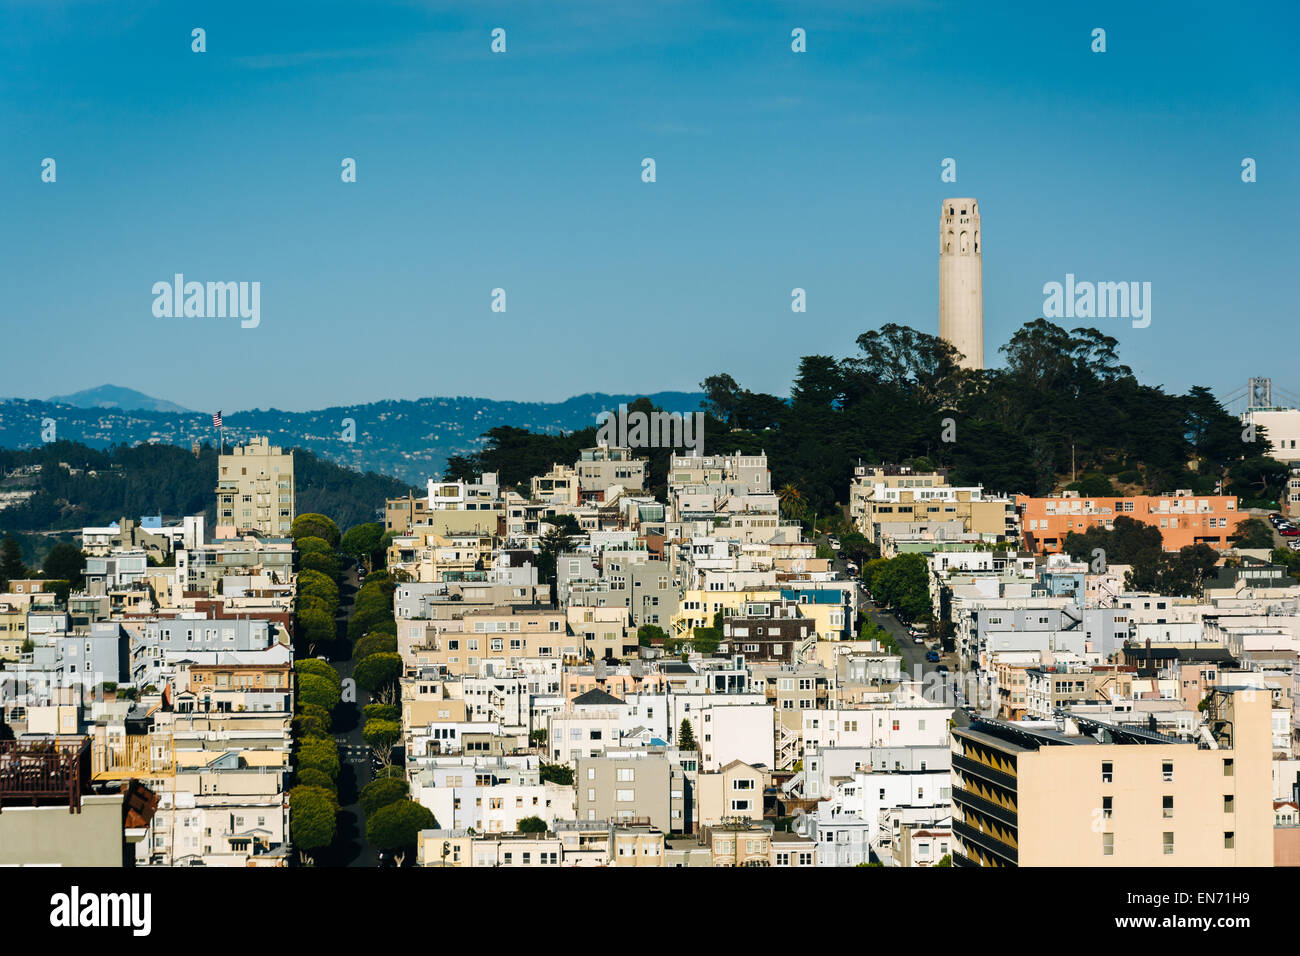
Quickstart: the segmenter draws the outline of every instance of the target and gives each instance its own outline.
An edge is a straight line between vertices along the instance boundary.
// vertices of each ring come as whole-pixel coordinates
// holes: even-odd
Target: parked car
[[[830,548],[835,551],[839,551],[841,548],[841,542],[837,538],[831,537],[828,541]]]
[[[1291,550],[1300,551],[1300,540],[1287,541],[1287,545]]]
[[[932,663],[937,663],[939,660],[939,652],[931,650],[926,653],[926,661]]]
[[[945,674],[949,672],[949,668],[943,664],[939,664],[936,668],[936,672]]]
[[[918,635],[914,635],[913,638],[914,643],[922,645],[925,643],[924,638]]]
[[[1287,537],[1300,536],[1300,530],[1293,526],[1290,526],[1280,529],[1280,534]]]

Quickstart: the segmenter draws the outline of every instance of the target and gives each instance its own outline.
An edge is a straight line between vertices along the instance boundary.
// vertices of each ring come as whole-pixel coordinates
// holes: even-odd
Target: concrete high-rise
[[[217,490],[216,538],[231,537],[254,530],[266,537],[289,537],[295,515],[293,453],[284,453],[280,447],[270,445],[266,436],[253,437],[247,445],[233,447],[231,452],[219,455],[219,484]]]
[[[961,365],[966,368],[983,369],[982,261],[981,254],[980,219],[977,200],[970,198],[943,199],[941,214],[941,228],[939,282],[939,336],[962,354]]]

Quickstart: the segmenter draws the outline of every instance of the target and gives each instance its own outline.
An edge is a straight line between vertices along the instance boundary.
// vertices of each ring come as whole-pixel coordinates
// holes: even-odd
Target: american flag
[[[213,414],[213,427],[222,428],[222,421],[221,412],[219,411]]]

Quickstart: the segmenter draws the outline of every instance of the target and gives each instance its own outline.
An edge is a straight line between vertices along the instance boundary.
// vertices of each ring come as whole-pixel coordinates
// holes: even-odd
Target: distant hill
[[[169,521],[190,514],[206,514],[209,529],[215,527],[215,491],[217,480],[217,448],[204,444],[197,453],[167,444],[123,445],[100,451],[78,443],[59,441],[20,451],[0,450],[0,492],[34,492],[26,500],[0,510],[0,532],[78,530],[85,526],[104,526],[121,518],[160,514]],[[309,451],[294,449],[296,507],[298,513],[317,512],[329,515],[344,529],[359,523],[382,520],[383,499],[406,494],[408,486],[397,479],[372,473],[362,474],[323,460]]]
[[[86,409],[103,408],[115,408],[128,411],[191,413],[189,409],[168,401],[154,398],[136,390],[114,385],[104,385],[96,388],[86,389],[69,395],[53,396],[48,400],[54,404],[64,404]]]
[[[594,426],[597,414],[642,396],[590,393],[555,403],[504,402],[472,397],[424,398],[412,401],[388,401],[303,412],[268,410],[229,411],[223,414],[226,444],[242,442],[255,435],[267,435],[274,445],[308,449],[322,459],[353,469],[394,476],[418,487],[430,477],[441,474],[450,456],[472,456],[486,444],[481,436],[494,427],[511,426],[543,434],[558,434]],[[193,442],[217,442],[210,412],[158,411],[112,406],[83,407],[36,400],[10,399],[0,402],[0,448],[28,449],[42,445],[46,419],[52,420],[56,439],[83,443],[92,448],[148,443],[176,445],[188,450]],[[686,412],[699,410],[702,393],[660,392],[644,396],[666,411]],[[104,390],[94,389],[77,395],[91,395]],[[354,430],[353,441],[344,440]]]

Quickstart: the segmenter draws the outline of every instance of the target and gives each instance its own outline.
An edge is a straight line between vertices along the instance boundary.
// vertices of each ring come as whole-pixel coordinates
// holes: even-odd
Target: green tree
[[[68,580],[71,590],[78,590],[83,586],[86,561],[85,555],[74,545],[64,542],[58,542],[49,550],[41,567],[46,578]]]
[[[649,647],[662,644],[667,637],[667,633],[662,628],[657,625],[651,624],[646,624],[639,627],[637,633],[639,646],[645,647]]]
[[[1273,532],[1266,522],[1258,518],[1248,518],[1238,524],[1234,534],[1229,537],[1229,541],[1233,543],[1235,547],[1245,549],[1272,549],[1274,545]]]
[[[840,536],[841,545],[840,554],[848,560],[854,562],[861,569],[868,559],[878,556],[879,549],[875,546],[863,535],[856,531],[850,531]]]
[[[337,747],[332,738],[308,738],[299,744],[297,759],[298,770],[313,768],[324,773],[332,779],[337,780],[341,767]]]
[[[8,585],[10,581],[28,578],[28,570],[22,560],[21,545],[17,539],[11,534],[6,536],[0,547],[0,584]]]
[[[294,739],[300,739],[310,737],[329,737],[329,727],[317,717],[300,714],[293,717],[291,722]]]
[[[340,594],[337,583],[328,576],[318,571],[308,569],[301,572],[298,577],[298,590],[300,595],[313,595],[321,598],[334,607],[339,606]]]
[[[337,821],[338,809],[337,798],[333,791],[323,787],[300,785],[290,790],[290,831],[293,844],[300,852],[314,851],[328,846],[333,843],[337,833]]]
[[[896,643],[888,631],[881,627],[872,619],[864,617],[859,630],[858,639],[869,641],[873,640],[878,641],[885,646]]]
[[[567,765],[559,764],[550,764],[542,762],[539,767],[539,777],[541,781],[553,783],[570,787],[573,783],[573,769]]]
[[[684,750],[695,750],[699,748],[693,732],[693,728],[689,719],[683,718],[679,727],[678,740],[678,748]]]
[[[312,650],[333,640],[336,636],[337,630],[333,616],[316,607],[310,607],[298,612],[298,633],[307,647]]]
[[[297,702],[297,710],[301,715],[315,718],[321,721],[327,732],[332,728],[332,717],[329,710],[316,704],[303,703],[300,698]]]
[[[1067,486],[1067,490],[1078,491],[1081,497],[1087,498],[1106,497],[1114,497],[1116,492],[1110,481],[1104,474],[1096,473],[1085,473],[1079,480]]]
[[[335,781],[322,771],[314,768],[299,769],[296,774],[297,784],[302,786],[317,787],[336,793],[337,787]]]
[[[340,532],[334,521],[327,516],[317,513],[305,513],[297,516],[292,523],[290,534],[295,541],[307,537],[318,537],[323,539],[333,548],[337,548],[340,541]]]
[[[392,721],[400,721],[401,709],[397,704],[372,703],[364,705],[362,710],[365,720],[376,719]]]
[[[951,854],[946,854],[934,865],[937,867],[951,867],[953,866]]]
[[[407,798],[409,794],[409,787],[405,779],[391,777],[374,779],[362,789],[358,801],[363,813],[368,817],[383,807]]]
[[[363,728],[363,737],[371,747],[388,752],[402,735],[402,728],[400,722],[380,719],[371,719],[366,722]]]
[[[306,673],[300,675],[297,680],[297,698],[303,705],[313,705],[331,712],[341,701],[341,692],[339,687],[328,679],[317,674]]]
[[[571,536],[559,526],[553,526],[540,538],[537,565],[540,580],[550,585],[553,604],[557,599],[557,580],[556,563],[559,555],[568,551],[571,546]]]
[[[300,556],[316,553],[334,554],[334,549],[326,539],[311,534],[298,539],[294,542]]]
[[[414,847],[418,841],[418,835],[421,830],[437,828],[437,822],[432,812],[420,804],[405,798],[383,806],[368,816],[366,830],[368,841],[379,849],[392,852],[405,852]]]
[[[384,526],[378,522],[368,522],[351,527],[342,537],[340,548],[343,552],[357,559],[369,568],[374,558],[381,550],[385,532]]]
[[[297,675],[310,674],[320,676],[328,680],[337,687],[341,688],[341,678],[338,672],[326,662],[313,658],[305,658],[294,662],[294,668]]]
[[[871,590],[875,600],[899,611],[908,619],[917,620],[929,617],[931,610],[928,577],[928,566],[925,556],[915,553],[905,553],[890,559],[874,571]]]
[[[375,653],[397,653],[397,641],[395,636],[380,632],[372,632],[356,642],[353,648],[353,659],[359,661]]]
[[[355,665],[354,677],[358,685],[371,693],[396,681],[401,672],[401,657],[395,653],[374,653]]]
[[[536,816],[530,816],[519,819],[517,826],[517,832],[524,833],[545,834],[549,829],[545,821]]]
[[[315,571],[323,574],[333,580],[337,580],[341,573],[341,565],[337,556],[331,553],[319,552],[313,552],[302,556],[300,560],[300,569]]]
[[[1300,552],[1296,552],[1284,547],[1274,548],[1271,557],[1272,563],[1284,566],[1293,578],[1300,580]]]

